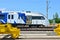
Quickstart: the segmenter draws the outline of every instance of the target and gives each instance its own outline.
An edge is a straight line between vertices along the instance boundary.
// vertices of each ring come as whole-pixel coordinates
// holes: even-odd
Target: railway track
[[[3,39],[0,39],[0,40],[45,40],[46,39],[46,40],[55,40],[56,39],[56,40],[60,40],[60,37],[57,37],[55,36],[55,37],[54,36],[47,36],[44,34],[44,36],[41,36],[40,33],[43,34],[43,33],[47,33],[48,35],[49,31],[53,31],[54,29],[53,27],[40,27],[40,28],[37,28],[37,27],[32,27],[32,28],[31,27],[17,27],[20,28],[22,32],[21,32],[22,34],[26,34],[28,30],[29,33],[28,34],[34,34],[35,31],[37,32],[35,34],[40,34],[36,36],[32,36],[33,35],[29,36],[29,35],[20,36],[22,38],[12,39],[12,38],[3,38]],[[40,31],[44,31],[44,32],[40,32]],[[48,33],[46,31],[48,31]],[[7,37],[6,35],[5,37]],[[39,35],[40,35],[40,36]]]
[[[0,38],[0,40],[60,40],[60,37],[59,36],[56,36],[54,34],[53,31],[21,31],[21,33],[20,36],[18,38],[14,39],[11,38],[11,36],[7,34],[5,34],[4,35],[2,34],[0,35],[1,38]],[[53,34],[52,33],[53,33]],[[52,34],[52,35],[51,34]]]
[[[55,29],[52,27],[38,27],[40,28],[34,27],[36,28],[32,27],[33,28],[27,27],[20,27],[21,31],[53,31]]]
[[[18,38],[14,39],[10,38],[6,38],[0,39],[1,40],[60,40],[60,36],[28,36],[24,37],[24,35],[22,38]]]

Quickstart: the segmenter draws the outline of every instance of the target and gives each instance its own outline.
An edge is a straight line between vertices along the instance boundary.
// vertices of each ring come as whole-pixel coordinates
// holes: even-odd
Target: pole
[[[48,0],[46,0],[46,15],[48,19]]]

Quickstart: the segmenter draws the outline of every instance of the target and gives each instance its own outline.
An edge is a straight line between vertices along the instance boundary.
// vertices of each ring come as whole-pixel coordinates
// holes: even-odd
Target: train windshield
[[[0,19],[4,19],[4,15],[0,15]]]
[[[42,16],[32,16],[32,20],[33,19],[45,20],[46,19]]]

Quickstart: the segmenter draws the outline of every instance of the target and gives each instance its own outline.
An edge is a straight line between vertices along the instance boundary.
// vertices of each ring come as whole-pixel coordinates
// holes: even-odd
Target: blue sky
[[[46,15],[46,0],[0,0],[0,8],[5,8],[6,10],[17,11],[22,11],[23,10],[28,11],[39,12],[45,15]],[[60,0],[48,0],[49,2],[49,8],[48,12],[49,14],[48,18],[51,19],[53,18],[53,14],[55,14],[57,12],[59,15],[60,16],[59,12],[60,14]]]

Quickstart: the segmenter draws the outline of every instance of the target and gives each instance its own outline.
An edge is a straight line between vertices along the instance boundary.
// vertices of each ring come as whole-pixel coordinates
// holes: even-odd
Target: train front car
[[[48,27],[49,23],[48,19],[46,18],[48,17],[44,17],[46,16],[40,13],[28,11],[25,12],[25,13],[27,17],[27,24],[31,25],[28,27]]]
[[[0,23],[4,23],[3,24],[7,23],[7,14],[9,13],[5,12],[3,14],[1,10],[0,12]]]

